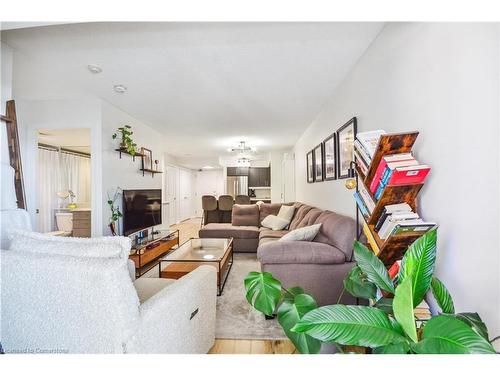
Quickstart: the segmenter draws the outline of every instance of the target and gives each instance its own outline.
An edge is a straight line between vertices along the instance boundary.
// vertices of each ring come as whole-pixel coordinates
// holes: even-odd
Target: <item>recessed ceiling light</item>
[[[102,71],[102,70],[99,66],[91,64],[87,66],[88,69],[91,73],[96,74],[101,73]]]
[[[120,93],[125,93],[127,91],[127,87],[126,87],[123,85],[114,85],[114,87],[113,87],[115,92]]]
[[[209,165],[205,166],[203,166],[202,169],[214,169],[214,167]]]

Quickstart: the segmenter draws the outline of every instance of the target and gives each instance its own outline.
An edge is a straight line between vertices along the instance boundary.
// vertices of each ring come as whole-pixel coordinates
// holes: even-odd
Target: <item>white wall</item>
[[[359,132],[382,128],[389,132],[419,130],[420,134],[414,148],[418,159],[432,166],[431,173],[421,194],[420,210],[424,218],[440,223],[437,268],[437,274],[446,284],[452,293],[458,311],[478,311],[489,327],[492,338],[500,333],[499,260],[499,175],[498,171],[499,151],[499,24],[465,24],[402,23],[387,25],[343,82],[336,90],[324,109],[301,137],[295,146],[297,200],[353,216],[354,204],[352,193],[344,188],[344,180],[306,184],[305,154],[350,118],[357,115]]]
[[[38,129],[74,129],[88,128],[91,132],[91,162],[92,174],[91,178],[92,184],[91,197],[92,219],[91,223],[93,236],[101,235],[102,219],[102,174],[101,169],[102,165],[101,152],[101,105],[100,100],[84,98],[64,100],[30,101],[16,100],[16,106],[19,130],[20,144],[23,168],[24,182],[26,193],[27,208],[32,218],[32,223],[36,223],[36,210],[38,206],[37,182],[38,148]]]
[[[0,46],[0,70],[1,74],[0,79],[0,113],[5,115],[6,105],[6,101],[11,100],[12,98],[12,81],[13,73],[12,69],[13,61],[13,51],[9,46],[2,42]],[[7,139],[6,127],[2,126],[0,130],[0,160],[5,163],[9,163],[9,159]]]
[[[113,141],[112,135],[118,127],[125,125],[130,125],[134,133],[131,138],[139,145],[152,150],[153,158],[160,160],[159,169],[164,170],[164,163],[175,164],[175,159],[163,151],[166,149],[165,139],[162,134],[121,110],[106,102],[102,102],[102,158],[103,162],[102,171],[102,187],[103,197],[101,203],[103,215],[102,226],[102,231],[104,235],[110,234],[108,226],[110,213],[107,198],[108,193],[111,195],[117,187],[124,189],[163,189],[163,176],[157,173],[153,178],[149,172],[144,174],[139,170],[141,167],[141,159],[136,157],[134,162],[131,156],[122,154],[122,159],[119,158],[119,153],[115,151],[119,144],[119,136]]]

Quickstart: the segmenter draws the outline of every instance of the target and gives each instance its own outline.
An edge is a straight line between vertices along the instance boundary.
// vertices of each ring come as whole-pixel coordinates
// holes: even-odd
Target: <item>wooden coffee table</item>
[[[224,287],[226,281],[233,263],[233,239],[205,238],[192,238],[184,243],[161,259],[159,265],[159,276],[163,278],[174,279],[178,279],[202,265],[207,265],[214,266],[217,270],[217,284],[218,296],[220,296]]]

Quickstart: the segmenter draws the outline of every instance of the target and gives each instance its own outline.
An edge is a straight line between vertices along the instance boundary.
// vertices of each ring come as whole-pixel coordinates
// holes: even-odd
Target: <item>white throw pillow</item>
[[[295,211],[295,207],[293,206],[282,205],[277,216],[286,220],[287,220],[288,224],[286,228],[287,228],[291,221],[293,217]]]
[[[282,230],[286,227],[288,226],[289,222],[286,220],[274,215],[268,215],[267,217],[262,220],[261,225],[267,228],[274,230]]]
[[[38,233],[18,230],[14,230],[8,233],[11,240],[9,250],[39,253],[65,255],[80,257],[95,257],[128,259],[131,247],[131,242],[129,238],[120,236],[112,237],[83,238],[61,237]]]
[[[280,241],[311,241],[315,238],[319,231],[322,224],[321,223],[296,229],[286,234],[278,240]]]

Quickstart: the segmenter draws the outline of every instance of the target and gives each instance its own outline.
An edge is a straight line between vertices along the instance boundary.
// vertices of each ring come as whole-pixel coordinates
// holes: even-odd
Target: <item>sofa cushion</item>
[[[351,260],[353,251],[353,243],[356,236],[355,220],[350,217],[342,215],[329,211],[324,211],[316,218],[316,223],[322,223],[319,234],[315,237],[314,242],[319,242],[331,245],[343,252],[348,260]]]
[[[280,241],[311,241],[315,238],[319,231],[322,224],[316,224],[296,229],[288,233],[280,238]]]
[[[265,227],[269,228],[273,230],[282,230],[288,226],[289,225],[289,221],[285,219],[279,217],[275,215],[269,215],[262,221],[261,225]]]
[[[259,237],[260,239],[265,238],[276,238],[278,239],[290,232],[287,230],[279,230],[273,231],[275,230],[270,230],[262,231],[261,229]]]
[[[234,205],[232,212],[232,226],[252,226],[259,227],[259,209],[258,205],[252,204],[254,205]]]
[[[136,290],[139,300],[141,304],[164,288],[177,281],[172,279],[158,278],[147,277],[143,277],[134,281],[134,286]]]
[[[257,257],[262,264],[268,264],[272,263],[279,264],[339,264],[345,262],[345,256],[343,252],[329,245],[316,242],[292,241],[278,241],[268,238],[262,239],[257,252]]]
[[[199,234],[200,238],[229,238],[231,237],[241,239],[258,239],[260,232],[258,226],[234,226],[228,223],[211,223],[204,226],[200,229]]]
[[[266,244],[273,242],[275,242],[279,240],[279,238],[275,237],[277,238],[269,237],[264,237],[266,238],[261,238],[259,241],[258,248],[263,245]]]
[[[9,250],[23,251],[39,253],[65,255],[83,257],[91,257],[114,258],[128,259],[130,254],[131,244],[130,238],[120,236],[110,237],[85,238],[61,237],[28,231],[14,230],[9,233],[11,241]]]
[[[321,210],[305,204],[300,204],[296,210],[293,218],[289,227],[289,230],[293,230],[302,227],[314,224],[314,221],[321,212]],[[312,210],[314,210],[312,214],[311,213]]]
[[[258,206],[260,206],[259,219],[259,223],[260,227],[262,225],[262,221],[269,215],[278,215],[280,209],[282,205],[283,204],[277,203],[263,203]]]

